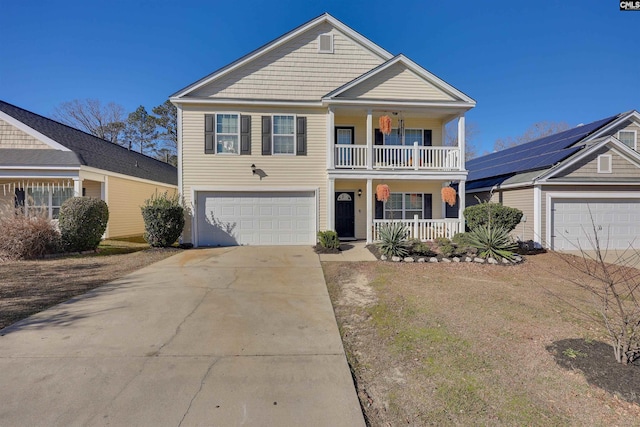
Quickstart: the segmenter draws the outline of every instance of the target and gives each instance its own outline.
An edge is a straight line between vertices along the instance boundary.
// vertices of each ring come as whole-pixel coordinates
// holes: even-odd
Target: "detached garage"
[[[550,236],[551,248],[555,250],[576,250],[580,248],[591,250],[594,233],[594,225],[597,232],[601,248],[606,249],[624,250],[630,247],[640,248],[640,198],[617,199],[589,198],[550,198]]]
[[[196,213],[195,246],[273,245],[312,245],[316,243],[317,221],[317,200],[316,191],[199,191],[195,193]]]

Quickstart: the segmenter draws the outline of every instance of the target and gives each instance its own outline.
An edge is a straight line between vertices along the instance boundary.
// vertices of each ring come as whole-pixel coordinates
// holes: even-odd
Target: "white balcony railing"
[[[377,219],[373,221],[373,241],[380,241],[379,231],[384,224],[393,223],[401,223],[406,226],[408,233],[407,239],[418,239],[423,241],[432,240],[441,237],[451,238],[456,234],[462,231],[461,221],[458,219],[418,219],[417,216],[413,219],[407,219],[403,220],[393,219],[387,219],[385,220]]]
[[[425,170],[460,170],[460,151],[458,147],[427,147],[415,145],[411,146],[372,146],[371,169],[402,169]],[[369,151],[366,145],[335,145],[335,168],[368,168]]]

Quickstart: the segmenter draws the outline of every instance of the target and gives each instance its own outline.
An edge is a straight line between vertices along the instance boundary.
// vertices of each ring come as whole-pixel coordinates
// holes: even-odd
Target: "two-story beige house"
[[[341,238],[376,240],[380,225],[391,220],[406,222],[412,236],[426,240],[443,235],[450,236],[463,229],[464,196],[453,213],[442,201],[441,190],[453,184],[464,194],[466,176],[465,163],[465,113],[476,105],[474,100],[403,55],[393,55],[328,14],[324,14],[175,93],[170,99],[178,108],[178,186],[193,211],[182,238],[198,246],[237,245],[314,244],[319,230],[336,230]],[[445,126],[450,122],[457,123],[458,146],[444,146]]]

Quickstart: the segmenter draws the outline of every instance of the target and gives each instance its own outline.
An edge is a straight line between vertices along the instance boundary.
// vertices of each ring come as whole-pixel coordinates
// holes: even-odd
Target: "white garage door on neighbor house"
[[[269,245],[314,245],[316,240],[316,191],[274,192],[212,192],[198,192],[196,197],[197,205],[196,246]]]
[[[576,250],[580,247],[586,250],[593,249],[588,237],[593,237],[593,224],[595,224],[601,248],[624,250],[631,245],[635,248],[640,248],[640,199],[554,199],[551,205],[551,247],[555,250]]]

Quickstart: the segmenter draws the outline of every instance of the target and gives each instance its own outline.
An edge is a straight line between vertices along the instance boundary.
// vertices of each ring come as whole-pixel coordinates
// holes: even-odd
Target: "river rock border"
[[[423,263],[436,263],[440,262],[445,263],[471,263],[497,265],[511,265],[521,263],[524,259],[517,254],[512,261],[505,258],[496,259],[494,258],[488,258],[486,259],[478,257],[472,257],[468,256],[464,257],[456,257],[448,258],[444,257],[440,258],[434,257],[407,257],[403,258],[394,256],[389,259],[386,255],[381,255],[380,260],[384,261],[414,263],[412,262]]]

